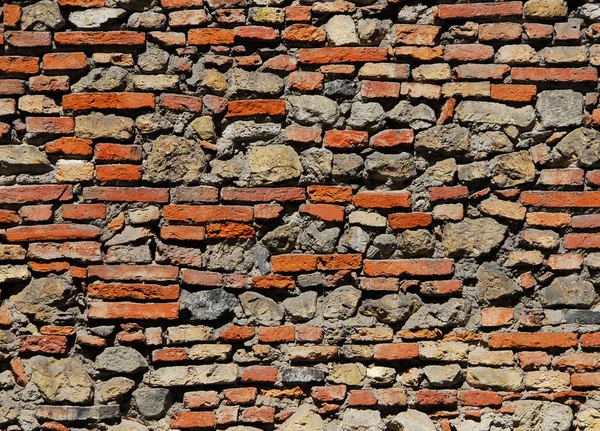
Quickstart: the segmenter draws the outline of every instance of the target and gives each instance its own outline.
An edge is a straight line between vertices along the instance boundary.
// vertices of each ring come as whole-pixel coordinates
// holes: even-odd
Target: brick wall
[[[591,431],[600,429],[600,308],[595,286],[600,280],[600,114],[597,88],[600,59],[600,2],[549,0],[466,2],[385,0],[327,1],[277,0],[7,0],[1,5],[0,52],[0,429],[11,431],[158,431],[198,429],[241,431]]]

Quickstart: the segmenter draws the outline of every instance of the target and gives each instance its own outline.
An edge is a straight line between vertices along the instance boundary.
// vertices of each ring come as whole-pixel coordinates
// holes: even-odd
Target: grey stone
[[[281,131],[281,125],[274,123],[258,123],[254,121],[239,121],[232,123],[226,127],[222,134],[223,138],[228,139],[234,142],[240,142],[262,140],[268,140],[278,136]]]
[[[118,66],[112,66],[106,69],[104,68],[93,68],[88,74],[81,78],[78,82],[71,86],[72,92],[99,91],[112,91],[125,89],[127,84],[127,79],[129,74],[127,70]]]
[[[465,325],[469,319],[470,307],[469,301],[461,298],[451,298],[446,303],[438,304],[425,304],[415,313],[408,319],[405,325],[405,329],[419,329],[442,328],[448,328]]]
[[[70,406],[48,405],[39,405],[36,411],[36,417],[43,420],[65,422],[87,422],[110,421],[117,419],[121,417],[119,405],[97,406]]]
[[[414,230],[404,230],[399,236],[399,247],[403,255],[407,257],[416,257],[431,256],[435,250],[435,239],[431,233],[424,229],[418,229]]]
[[[332,291],[326,298],[323,307],[323,317],[331,319],[346,319],[353,316],[356,312],[362,295],[361,291],[351,286],[342,286]]]
[[[310,320],[315,316],[317,309],[317,294],[314,290],[302,293],[296,297],[291,297],[284,300],[283,305],[289,318],[293,322],[302,322]]]
[[[412,128],[421,129],[429,127],[436,122],[437,118],[435,112],[432,108],[425,104],[412,105],[409,101],[403,100],[398,103],[392,110],[387,113],[389,119],[395,122],[403,124],[409,124]]]
[[[471,137],[469,147],[469,155],[476,159],[484,159],[493,154],[513,152],[513,144],[505,133],[498,131],[488,131],[480,134],[472,134]]]
[[[273,229],[266,233],[262,239],[262,242],[270,251],[278,253],[284,253],[292,251],[295,246],[297,238],[300,232],[300,227],[288,224],[284,224]]]
[[[16,337],[14,333],[8,330],[0,330],[0,352],[9,352],[19,348],[20,343],[18,338]]]
[[[283,306],[272,299],[260,294],[253,292],[245,292],[239,296],[240,302],[245,313],[251,316],[259,323],[264,325],[273,326],[278,325],[284,317],[284,310]]]
[[[340,229],[336,227],[329,228],[325,228],[323,224],[318,222],[313,222],[300,232],[297,240],[298,246],[301,250],[317,253],[333,253],[340,234]]]
[[[413,409],[409,409],[406,411],[398,414],[393,418],[389,424],[390,431],[436,431],[436,428],[433,422],[427,414]]]
[[[236,296],[221,289],[214,289],[212,290],[206,290],[191,292],[184,290],[181,291],[180,305],[181,310],[188,313],[187,320],[192,322],[199,321],[208,321],[217,320],[232,312],[237,303]]]
[[[472,219],[468,218],[458,223],[449,223],[443,228],[442,235],[442,243],[448,256],[458,256],[477,257],[489,254],[492,250],[500,245],[504,240],[507,230],[506,226],[502,225],[492,218],[484,218]]]
[[[132,348],[123,346],[119,346],[115,347],[108,347],[101,353],[97,357],[94,365],[97,370],[113,373],[126,374],[135,374],[144,371],[148,369],[148,364],[145,358],[136,350]]]
[[[295,150],[291,146],[275,144],[266,146],[257,147],[253,147],[248,150],[248,156],[250,171],[250,176],[253,182],[260,185],[267,184],[272,184],[294,179],[299,178],[302,172],[302,166],[300,162],[299,157]]]
[[[382,107],[379,103],[371,102],[367,103],[359,102],[353,102],[351,108],[350,116],[347,121],[347,124],[354,129],[374,131],[384,127],[386,120],[386,114]]]
[[[349,99],[353,98],[357,91],[356,85],[357,84],[350,80],[337,79],[335,80],[329,81],[324,84],[323,95],[332,98],[344,98]]]
[[[115,401],[120,402],[125,395],[131,392],[135,386],[135,381],[125,377],[114,377],[114,378],[104,381],[98,383],[96,391],[97,398],[100,403],[105,404]]]
[[[283,369],[281,373],[282,382],[286,384],[305,384],[312,383],[310,384],[323,383],[325,380],[325,372],[321,370],[317,369],[313,367],[289,367]]]
[[[152,230],[146,227],[125,226],[123,230],[104,243],[108,246],[110,246],[133,243],[142,240],[154,237]]]
[[[12,399],[12,393],[8,391],[0,391],[0,425],[4,426],[16,420],[22,408],[17,402]]]
[[[169,60],[169,53],[161,49],[155,44],[148,43],[147,46],[146,51],[138,56],[137,63],[141,71],[147,73],[163,73],[167,71],[168,62]]]
[[[254,263],[255,259],[251,251],[239,245],[222,242],[215,244],[211,244],[207,246],[206,251],[203,256],[206,263],[206,267],[211,270],[230,272],[246,272],[250,270]]]
[[[78,313],[77,309],[73,308],[68,308],[74,305],[76,290],[65,278],[51,276],[49,277],[31,280],[29,284],[17,294],[10,297],[9,300],[16,308],[20,312],[30,316],[35,321],[51,324],[71,321]]]
[[[199,137],[204,140],[214,141],[216,138],[216,131],[214,123],[212,116],[200,116],[192,121],[189,125],[190,128],[194,130]]]
[[[152,30],[156,30],[163,29],[166,25],[167,21],[165,15],[159,13],[153,12],[144,12],[140,13],[133,13],[129,18],[127,24],[128,28],[135,29]]]
[[[541,120],[542,127],[551,128],[562,128],[581,125],[584,118],[583,112],[584,108],[584,96],[580,93],[570,90],[546,90],[537,95],[536,110]]]
[[[110,426],[108,427],[107,431],[149,431],[148,427],[138,422],[133,421],[124,419],[119,424]]]
[[[495,183],[500,187],[506,188],[531,182],[535,180],[536,169],[531,156],[528,151],[520,151],[514,153],[499,155],[494,158],[491,162],[492,176]]]
[[[548,402],[529,400],[519,400],[515,402],[515,409],[513,419],[516,426],[515,431],[543,431],[547,430],[560,431],[570,431],[573,419],[573,413],[571,407],[569,406],[554,402]]]
[[[458,155],[466,153],[469,148],[469,130],[456,124],[449,124],[436,126],[418,133],[415,138],[415,149],[419,150],[423,150],[437,154],[448,155]]]
[[[477,273],[478,282],[476,287],[478,296],[481,300],[490,302],[511,297],[521,291],[520,287],[511,277],[507,270],[494,262],[485,262],[480,267]]]
[[[484,161],[481,161],[458,166],[458,177],[459,181],[468,183],[473,182],[480,181],[484,179],[489,178],[491,174],[488,163]]]
[[[347,154],[333,154],[332,176],[336,179],[345,180],[351,179],[359,177],[362,172],[364,163],[363,159],[360,155],[351,153]]]
[[[47,172],[53,169],[44,152],[37,147],[29,145],[0,145],[0,170],[6,175],[20,174],[25,172],[34,174]]]
[[[131,118],[119,116],[113,114],[105,115],[98,113],[93,113],[85,116],[79,116],[75,118],[75,133],[77,137],[89,139],[114,139],[119,141],[130,140],[133,136],[134,126],[134,122]]]
[[[574,130],[565,136],[555,147],[553,152],[558,160],[568,163],[576,162],[580,166],[588,167],[597,166],[600,160],[600,133],[594,129],[586,128],[582,127]]]
[[[333,154],[331,151],[324,148],[310,148],[300,153],[300,160],[303,171],[300,181],[302,183],[319,183],[326,182],[332,172]]]
[[[149,245],[141,245],[137,246],[127,245],[121,245],[119,246],[115,246],[108,248],[105,258],[105,262],[110,263],[118,263],[122,262],[137,263],[152,263],[152,253]]]
[[[149,385],[155,387],[200,386],[203,385],[219,385],[235,383],[237,380],[239,367],[235,364],[210,364],[206,365],[197,365],[181,366],[163,367],[149,371],[145,376],[145,382]]]
[[[281,431],[325,431],[325,425],[323,420],[319,414],[313,409],[315,408],[303,403],[300,407],[295,410],[294,414],[289,417],[281,426]]]
[[[413,157],[410,153],[386,154],[375,152],[366,157],[365,164],[365,169],[372,178],[380,180],[390,180],[396,182],[404,182],[417,176],[416,165]]]
[[[0,284],[15,283],[26,281],[32,276],[27,265],[8,265],[0,265]]]
[[[66,25],[57,2],[50,0],[43,0],[26,6],[25,5],[22,9],[20,22],[22,30],[57,30]]]
[[[146,418],[151,419],[157,419],[163,417],[166,413],[171,404],[171,393],[169,389],[165,388],[155,388],[143,387],[135,390],[132,395],[136,406],[139,413]]]
[[[300,96],[288,96],[286,104],[289,117],[293,120],[301,124],[306,125],[322,124],[331,126],[338,120],[340,113],[337,103],[330,99],[324,96],[310,95],[302,95]]]
[[[327,33],[329,43],[334,46],[341,46],[354,45],[359,43],[354,22],[354,20],[349,15],[333,15],[324,26],[324,28]]]
[[[206,158],[200,142],[173,135],[160,135],[153,143],[143,174],[143,180],[155,183],[185,183],[187,184],[199,181],[200,177],[206,166]]]
[[[349,408],[344,411],[340,425],[340,431],[383,431],[387,429],[381,418],[380,412],[376,410],[362,410]]]
[[[524,374],[521,369],[511,368],[468,367],[466,380],[468,384],[475,388],[500,390],[503,391],[518,391],[524,389],[523,377],[524,379]]]
[[[461,381],[462,370],[459,364],[450,364],[448,365],[431,365],[423,368],[424,373],[431,386],[437,388],[446,388],[453,387]]]
[[[590,308],[596,301],[596,292],[593,284],[575,273],[568,276],[555,278],[550,285],[540,290],[540,298],[543,305],[549,307],[565,307]]]
[[[463,100],[458,105],[456,109],[456,117],[460,122],[469,123],[483,123],[503,125],[512,125],[520,127],[528,127],[535,121],[535,111],[533,107],[528,105],[524,107],[518,108],[511,107],[503,104],[493,102],[473,101],[467,101]]]
[[[82,363],[77,359],[71,358],[57,359],[49,357],[37,356],[28,360],[26,366],[30,369],[31,375],[31,382],[37,386],[46,402],[61,403],[66,402],[76,404],[83,404],[89,402],[92,398],[94,392],[93,381],[85,370]]]
[[[234,95],[239,95],[250,94],[254,95],[258,94],[263,95],[276,95],[281,93],[284,88],[284,82],[280,77],[272,73],[254,72],[248,72],[240,68],[235,68],[232,72],[228,80],[230,92]]]
[[[179,76],[174,74],[156,74],[152,75],[134,75],[132,79],[133,86],[136,90],[147,91],[178,91],[179,83]]]
[[[398,293],[385,295],[378,299],[368,299],[364,300],[360,310],[361,314],[368,316],[376,317],[379,321],[390,324],[400,323],[405,321],[421,307],[422,302],[417,295],[410,293]]]
[[[364,253],[370,241],[370,237],[368,233],[359,226],[352,226],[343,234],[338,247],[342,249],[342,251],[348,251],[348,250],[361,253]]]
[[[362,45],[379,45],[388,33],[391,27],[391,20],[382,20],[370,18],[359,20],[357,27],[358,37]]]
[[[127,13],[124,9],[114,8],[102,7],[100,8],[93,8],[75,11],[70,13],[68,20],[72,25],[79,29],[83,29],[87,30],[94,29],[100,29],[125,17]]]

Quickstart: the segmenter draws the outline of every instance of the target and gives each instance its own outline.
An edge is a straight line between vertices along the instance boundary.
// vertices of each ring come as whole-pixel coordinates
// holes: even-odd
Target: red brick
[[[0,210],[0,224],[17,224],[20,222],[20,218],[16,211],[10,210]]]
[[[378,133],[371,137],[370,142],[370,146],[374,148],[392,148],[405,146],[414,142],[414,133],[412,129],[389,129]]]
[[[216,417],[214,412],[178,412],[173,414],[170,424],[171,428],[178,429],[194,429],[198,428],[215,429],[216,425]]]
[[[251,207],[218,205],[219,206],[193,205],[166,205],[163,209],[163,216],[165,220],[174,221],[183,221],[199,223],[221,221],[231,221],[248,222],[253,220],[253,210]]]
[[[99,187],[93,186],[91,187],[84,187],[83,192],[83,196],[84,200],[99,201],[128,202],[145,202],[166,203],[169,199],[168,189],[160,188],[156,188],[136,187],[132,188],[122,187]]]
[[[65,92],[69,91],[69,76],[49,76],[40,75],[29,78],[29,85],[30,91],[35,92]]]
[[[506,42],[515,41],[520,42],[522,31],[522,25],[518,23],[486,23],[479,26],[479,41],[499,41]]]
[[[6,4],[3,6],[4,18],[4,23],[5,27],[9,28],[13,27],[17,27],[18,24],[21,18],[21,6],[14,4]]]
[[[366,147],[368,143],[368,132],[363,131],[345,130],[330,130],[325,133],[325,138],[324,143],[326,148],[343,149],[358,149]]]
[[[194,409],[216,407],[218,406],[220,401],[218,392],[214,391],[196,391],[194,392],[188,392],[184,394],[184,406],[190,409]]]
[[[256,234],[255,229],[251,226],[240,223],[210,223],[206,229],[206,237],[210,239],[239,238],[253,238]]]
[[[296,329],[296,341],[300,343],[304,342],[309,343],[318,343],[322,342],[324,336],[324,332],[323,328],[320,328],[312,326],[303,326],[305,327],[300,327]]]
[[[259,328],[258,336],[260,342],[267,343],[293,343],[295,339],[295,326],[288,326],[264,327]]]
[[[336,205],[328,204],[301,204],[298,211],[302,214],[308,214],[314,217],[325,221],[332,222],[344,222],[344,207]]]
[[[514,310],[511,308],[485,308],[481,310],[481,325],[486,327],[490,327],[503,326],[508,325],[512,323],[514,319]]]
[[[317,269],[322,270],[339,270],[356,269],[360,269],[362,262],[362,254],[330,254],[328,255],[321,255],[317,256]]]
[[[452,75],[454,79],[461,79],[496,80],[501,80],[504,76],[504,75],[510,71],[510,66],[501,64],[466,64],[455,67],[452,71]],[[471,83],[478,88],[480,83]],[[464,86],[470,83],[462,83]],[[473,93],[477,93],[477,90],[473,90]]]
[[[179,285],[171,285],[165,286],[154,284],[124,283],[105,283],[99,282],[88,285],[88,296],[92,298],[108,300],[158,300],[173,301],[179,298]]]
[[[483,3],[461,4],[442,4],[438,6],[439,14],[440,19],[447,20],[463,20],[481,18],[494,18],[512,16],[520,16],[523,12],[522,2],[518,1],[508,1],[496,3],[492,2]]]
[[[286,103],[284,100],[272,99],[256,99],[252,100],[230,101],[228,105],[228,109],[226,117],[243,117],[266,116],[284,116],[286,113]]]
[[[84,93],[70,94],[63,96],[62,101],[63,109],[75,111],[102,110],[126,110],[153,109],[155,105],[154,95],[150,93],[116,92],[112,93],[108,92],[106,93]]]
[[[26,89],[24,80],[16,79],[0,79],[0,96],[13,95],[20,95],[25,94]]]
[[[22,352],[33,353],[60,354],[66,353],[68,349],[68,341],[67,337],[59,335],[30,335],[22,337],[20,351]]]
[[[307,190],[310,200],[314,202],[327,203],[348,203],[352,202],[352,188],[347,186],[332,186],[312,185],[307,188]]]
[[[567,185],[583,185],[584,177],[584,173],[583,169],[573,168],[564,168],[562,169],[545,169],[540,171],[540,175],[538,179],[538,184],[547,185],[554,185],[558,186]]]
[[[398,276],[403,275],[422,276],[449,275],[453,273],[454,263],[452,259],[442,259],[422,258],[420,259],[407,259],[385,260],[365,260],[363,267],[365,274],[371,276]]]
[[[139,181],[142,177],[142,165],[116,164],[118,165],[102,165],[96,166],[95,175],[96,180],[101,181]]]
[[[577,82],[596,82],[598,78],[597,69],[593,67],[573,68],[552,68],[530,67],[514,67],[511,72],[513,81],[522,82],[538,82],[542,83],[547,82],[558,82],[562,83]]]
[[[549,40],[553,38],[554,29],[552,25],[535,23],[524,23],[524,29],[529,39],[537,41],[544,40]]]
[[[205,227],[201,226],[161,226],[160,237],[165,240],[193,241],[203,241],[205,238]]]
[[[257,220],[270,220],[275,219],[279,217],[284,208],[280,205],[275,203],[276,204],[259,204],[254,206],[254,218]]]
[[[570,207],[591,208],[595,208],[600,207],[600,191],[571,192],[549,191],[523,191],[520,196],[520,201],[525,205],[540,207],[566,208]]]
[[[179,9],[186,8],[201,7],[205,4],[203,0],[161,0],[161,7],[168,9]]]
[[[562,369],[569,368],[577,371],[590,370],[595,370],[600,369],[600,355],[596,353],[571,353],[569,354],[565,354],[554,358],[553,365],[555,368]]]
[[[421,294],[427,296],[444,296],[453,295],[462,292],[463,282],[460,280],[438,280],[436,281],[430,281],[421,283],[420,290]]]
[[[188,32],[188,43],[191,45],[232,45],[234,42],[234,30],[211,28],[205,29],[193,29]]]
[[[406,191],[392,191],[388,192],[364,191],[356,194],[353,201],[355,206],[362,208],[381,209],[404,208],[411,208],[411,193]]]
[[[26,128],[29,133],[45,135],[66,134],[73,134],[75,126],[73,118],[67,117],[26,117]]]
[[[303,48],[299,50],[300,62],[307,64],[330,64],[343,63],[366,62],[378,62],[387,60],[387,49],[374,47],[337,47],[333,48],[314,48],[316,49]]]
[[[576,373],[571,375],[571,385],[573,389],[596,388],[600,388],[600,372],[593,373]]]
[[[257,41],[265,42],[274,41],[279,39],[279,32],[271,27],[251,25],[245,25],[247,26],[234,27],[234,33],[235,39]]]
[[[225,201],[259,202],[267,202],[276,201],[280,202],[295,201],[302,201],[306,199],[305,189],[300,187],[259,188],[240,188],[226,187],[221,190],[221,199]]]
[[[396,99],[400,96],[401,85],[400,83],[392,82],[370,81],[362,81],[361,89],[360,94],[363,99],[380,99],[391,98]]]
[[[223,395],[226,401],[231,404],[240,405],[253,404],[257,396],[257,388],[247,387],[249,388],[231,388],[223,390]]]
[[[426,25],[402,24],[397,25],[396,43],[403,45],[416,45],[435,46],[440,32],[440,26]]]
[[[480,44],[450,44],[445,46],[444,57],[444,61],[455,62],[486,61],[494,57],[494,50],[491,46]]]
[[[91,156],[93,152],[92,147],[93,140],[71,137],[62,137],[58,139],[47,143],[44,150],[48,153],[53,154],[58,154],[76,156]]]
[[[52,35],[50,32],[36,31],[15,31],[7,30],[5,33],[5,40],[6,44],[14,48],[30,49],[37,48],[49,48],[52,44]]]
[[[140,146],[132,145],[110,144],[106,143],[106,144],[101,143],[95,145],[94,154],[96,161],[140,161],[142,158],[142,151]]]
[[[19,213],[23,221],[30,222],[43,222],[48,221],[52,218],[53,214],[53,209],[52,205],[34,205],[30,206],[25,206],[21,207]]]
[[[74,52],[70,53],[57,53],[45,54],[43,57],[43,66],[45,72],[51,71],[54,72],[58,72],[76,70],[84,70],[87,66],[87,58],[84,52]]]
[[[102,260],[101,245],[99,242],[87,241],[78,241],[74,242],[54,243],[34,243],[29,245],[28,250],[28,258],[36,260],[44,260],[71,259],[80,260],[86,262],[96,262]]]
[[[348,406],[373,406],[377,405],[377,399],[375,393],[372,389],[365,389],[361,390],[351,390],[349,394],[348,401]]]
[[[376,394],[378,401],[379,406],[405,406],[407,403],[407,398],[406,391],[401,388],[386,388],[384,389],[377,389]]]
[[[2,56],[0,59],[0,72],[4,75],[32,75],[39,72],[39,61],[36,57],[16,56]]]
[[[72,185],[20,185],[18,186],[0,186],[0,203],[5,204],[11,204],[35,202],[67,201],[73,199]]]
[[[105,0],[58,0],[59,6],[76,7],[88,8],[93,7],[101,7],[105,6]]]
[[[399,289],[399,283],[397,278],[388,278],[382,277],[370,278],[360,277],[360,287],[362,290],[373,291],[382,291],[397,292]]]
[[[497,333],[491,334],[488,343],[489,348],[508,349],[542,349],[540,350],[559,348],[569,348],[577,346],[577,335],[572,333]]]
[[[64,261],[48,262],[41,263],[39,262],[34,262],[30,261],[28,265],[33,272],[44,273],[62,273],[70,270],[70,264]]]
[[[600,248],[600,234],[596,233],[567,233],[564,238],[564,245],[565,249],[595,249]]]
[[[163,108],[175,111],[189,112],[200,113],[203,107],[202,98],[196,96],[173,94],[161,94],[159,98],[159,105]]]
[[[317,255],[288,254],[283,255],[275,255],[271,257],[272,272],[307,272],[316,270],[317,264]]]
[[[401,213],[389,214],[388,218],[391,229],[412,229],[416,228],[427,227],[431,225],[433,219],[431,213],[412,212],[414,213]]]
[[[255,327],[245,326],[240,326],[232,325],[225,329],[219,336],[220,341],[233,342],[237,342],[246,341],[254,338],[256,331]]]
[[[263,275],[261,276],[256,276],[252,278],[252,286],[257,289],[294,289],[296,286],[293,277],[277,275]]]
[[[244,423],[267,423],[271,424],[275,422],[275,408],[270,406],[253,406],[243,410],[240,417],[240,421]]]
[[[524,369],[536,369],[545,366],[549,366],[551,363],[551,358],[549,354],[545,352],[541,351],[536,351],[532,352],[519,352],[517,355],[519,362],[520,367]]]
[[[205,11],[201,9],[195,10],[186,10],[171,12],[168,16],[170,29],[176,29],[184,27],[192,27],[204,25],[207,23],[207,16]]]
[[[546,227],[566,227],[571,225],[572,219],[571,215],[563,213],[558,213],[532,212],[528,212],[526,218],[527,224],[531,226]]]
[[[546,265],[549,269],[558,271],[563,270],[577,270],[582,268],[583,262],[583,255],[579,254],[569,253],[571,254],[558,254],[550,255],[546,261]]]
[[[88,273],[90,278],[98,278],[106,280],[112,280],[159,281],[176,281],[179,272],[177,266],[157,265],[140,265],[123,264],[119,265],[93,265],[88,268]]]
[[[525,103],[530,102],[534,99],[537,93],[537,87],[534,85],[501,84],[500,84],[491,84],[491,98],[494,100],[506,102],[521,102]]]
[[[289,6],[285,8],[285,15],[286,23],[306,22],[310,22],[311,18],[311,6]]]
[[[401,47],[395,48],[394,53],[396,57],[400,59],[404,58],[408,58],[417,61],[434,61],[443,59],[443,50],[441,46],[435,47],[434,48],[417,46],[405,46]]]
[[[431,202],[448,201],[453,201],[457,200],[466,199],[469,195],[469,191],[467,187],[463,186],[455,186],[451,187],[429,187],[430,200]]]
[[[332,386],[316,386],[311,388],[311,397],[315,400],[319,402],[326,402],[343,401],[346,396],[347,389],[345,385],[334,385]]]
[[[114,302],[91,302],[88,312],[88,318],[93,319],[116,319],[139,320],[158,320],[163,319],[170,320],[177,319],[179,315],[179,303],[154,303]]]
[[[52,225],[26,226],[13,227],[6,230],[6,237],[9,242],[40,241],[47,241],[81,239],[93,239],[99,237],[102,230],[95,226],[71,224],[56,224]]]
[[[57,32],[54,36],[54,40],[57,45],[78,46],[132,46],[145,44],[145,34],[131,31],[72,31],[68,32]]]
[[[439,410],[456,406],[457,402],[457,391],[453,390],[420,390],[416,392],[415,397],[416,404],[419,408],[427,410]]]
[[[501,406],[503,402],[503,397],[496,393],[492,391],[474,390],[461,390],[458,394],[460,400],[462,404],[466,406],[485,407],[497,407]]]
[[[373,349],[374,353],[374,357],[376,361],[393,361],[417,359],[419,356],[418,347],[417,343],[396,343],[392,344],[381,344],[375,345]]]
[[[596,214],[588,214],[586,215],[579,215],[573,216],[572,221],[572,228],[583,229],[595,228],[600,227],[600,215]]]
[[[290,88],[300,91],[314,91],[323,89],[323,82],[324,76],[322,73],[318,72],[294,71],[289,76],[289,82]],[[285,129],[288,130],[297,126],[291,126]],[[314,130],[316,129],[305,128],[310,130]],[[319,137],[320,135],[320,129],[319,131]]]
[[[241,381],[245,383],[251,382],[252,383],[273,383],[277,381],[278,369],[277,367],[269,366],[263,366],[257,365],[245,368],[243,372],[241,377]]]

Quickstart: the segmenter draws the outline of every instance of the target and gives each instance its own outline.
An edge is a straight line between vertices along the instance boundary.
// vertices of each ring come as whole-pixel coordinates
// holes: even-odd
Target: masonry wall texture
[[[7,0],[1,4],[0,53],[0,429],[10,431],[156,431],[206,429],[237,431],[599,431],[600,425],[600,192],[600,115],[598,83],[600,60],[600,2],[548,0],[469,2],[385,0]]]

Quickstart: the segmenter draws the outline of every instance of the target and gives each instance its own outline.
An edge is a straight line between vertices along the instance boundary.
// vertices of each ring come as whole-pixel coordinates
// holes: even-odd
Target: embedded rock
[[[206,166],[206,159],[200,141],[186,139],[182,137],[171,135],[162,135],[154,141],[143,175],[143,180],[155,183],[187,183],[198,182]]]

